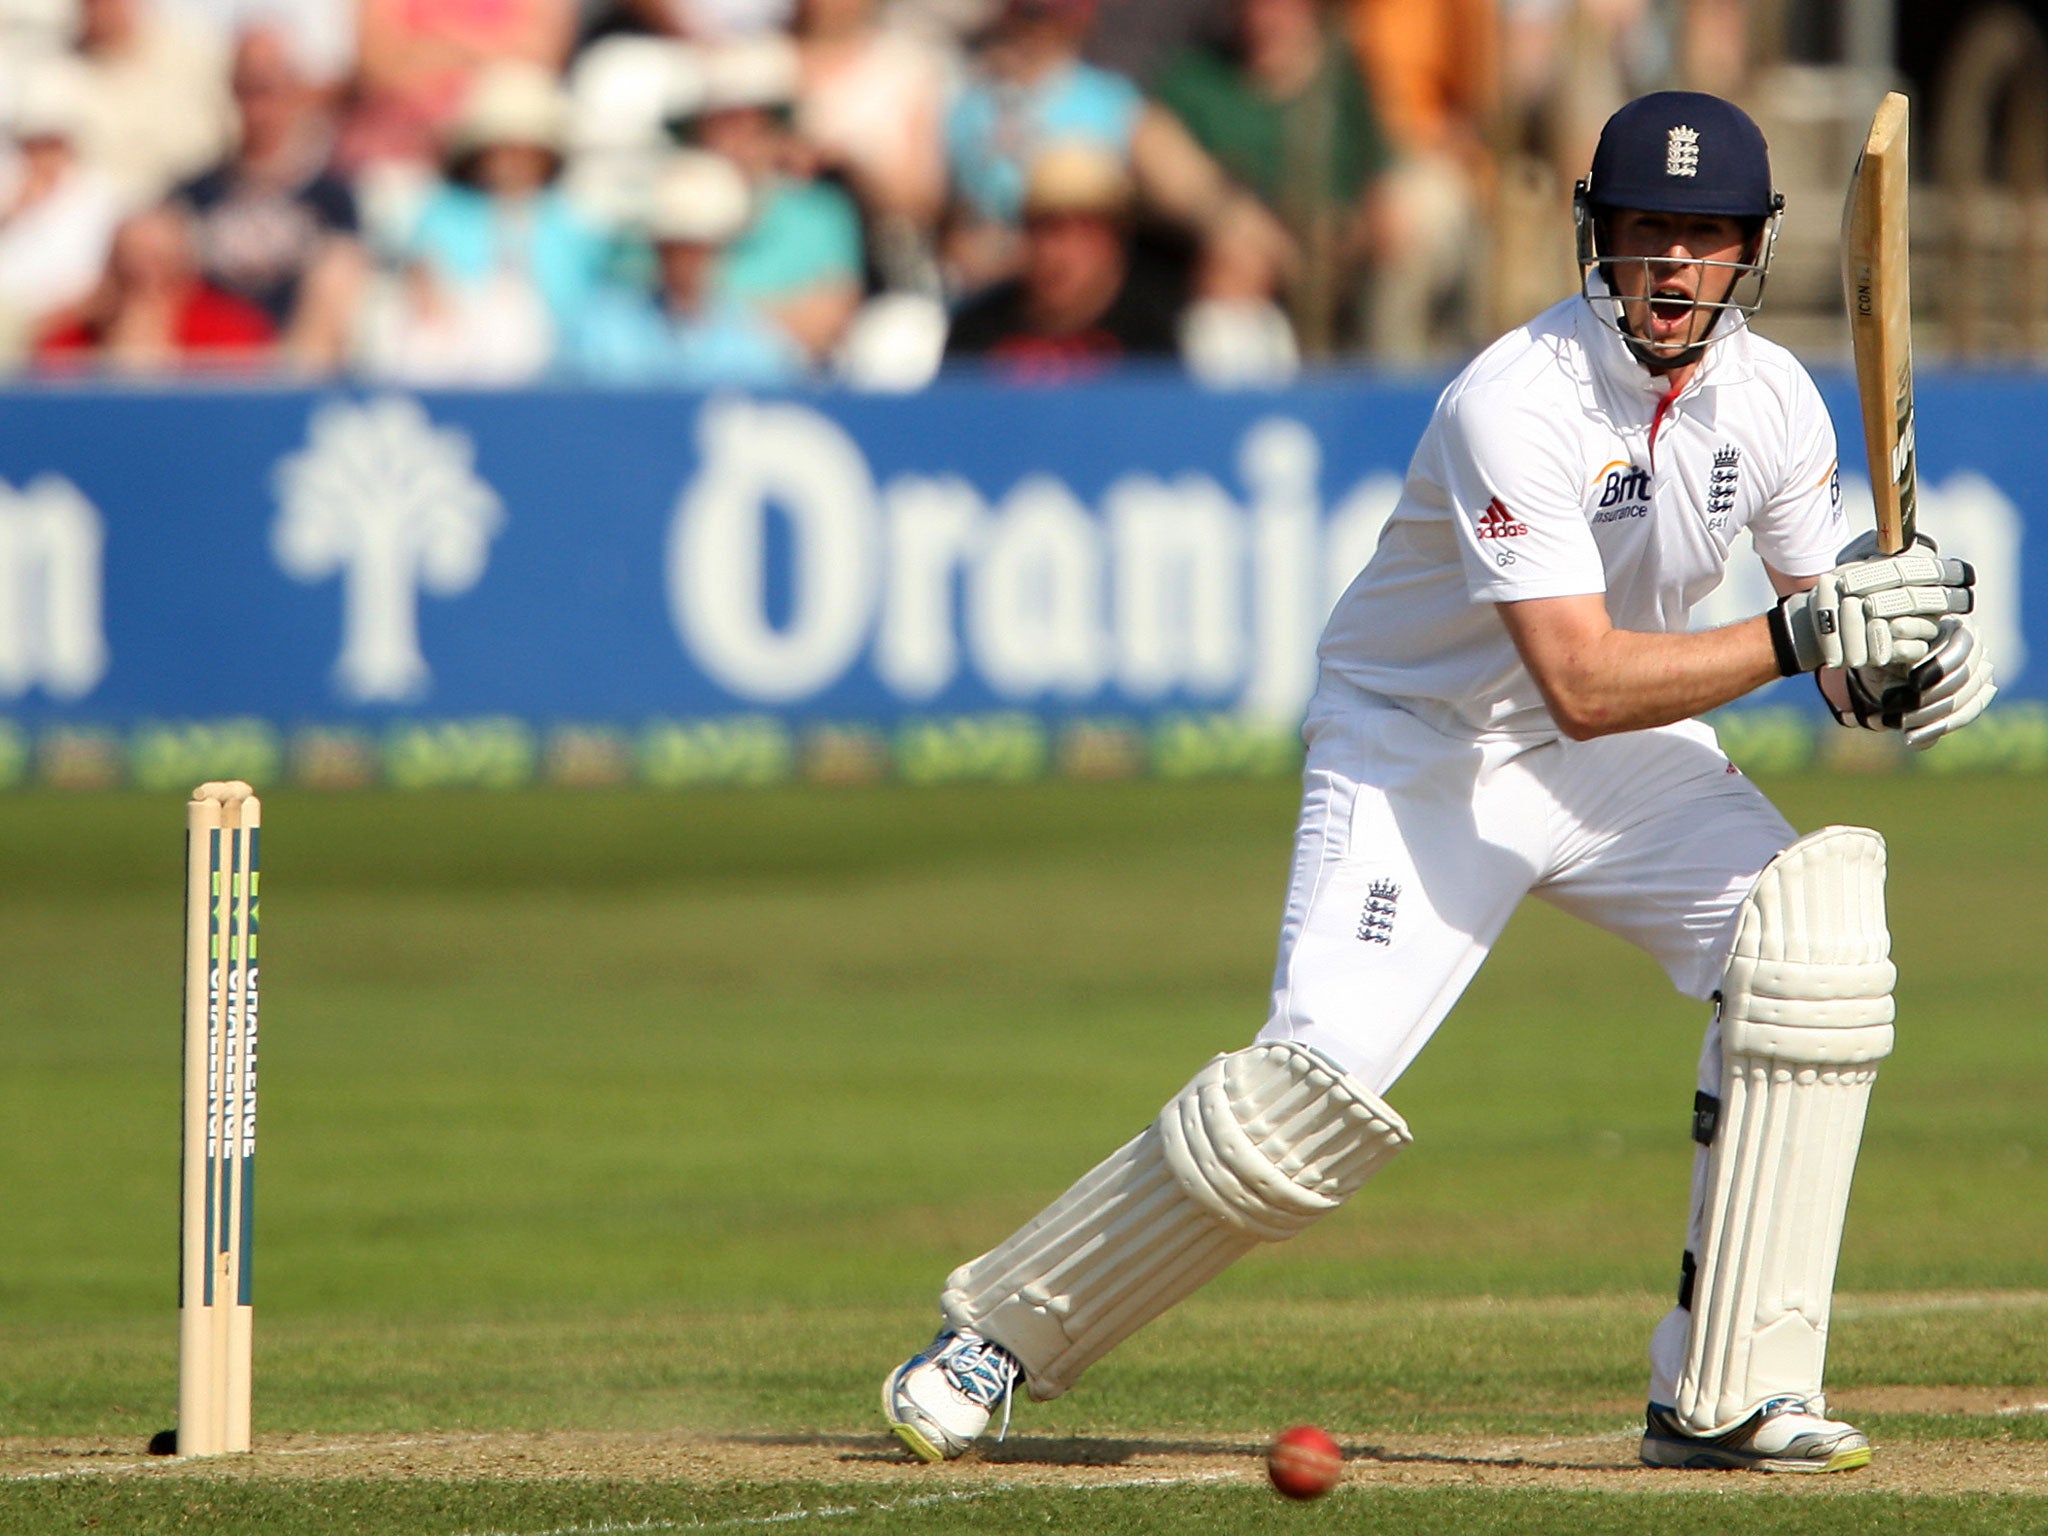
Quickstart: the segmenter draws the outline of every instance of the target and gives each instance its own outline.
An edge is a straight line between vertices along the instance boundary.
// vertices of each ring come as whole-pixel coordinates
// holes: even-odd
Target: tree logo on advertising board
[[[416,400],[394,396],[363,402],[333,401],[319,407],[311,418],[308,447],[280,461],[274,480],[280,512],[271,529],[272,552],[287,574],[308,584],[340,575],[343,589],[343,642],[333,675],[341,695],[359,704],[412,702],[426,696],[432,676],[419,642],[418,601],[421,590],[443,598],[467,592],[480,580],[505,517],[498,495],[474,472],[475,444],[461,429],[434,426]]]

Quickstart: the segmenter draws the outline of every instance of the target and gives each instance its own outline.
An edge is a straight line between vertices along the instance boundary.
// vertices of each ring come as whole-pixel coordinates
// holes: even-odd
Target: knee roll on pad
[[[941,1304],[947,1322],[994,1338],[1020,1360],[1033,1398],[1058,1397],[1094,1361],[1259,1244],[1288,1239],[1349,1197],[1412,1137],[1401,1118],[1331,1061],[1293,1042],[1268,1042],[1216,1057],[1164,1107],[1152,1125],[1092,1170],[1009,1240],[951,1274]]]
[[[1876,1064],[1893,1048],[1893,980],[1883,903],[1885,847],[1878,833],[1833,826],[1793,843],[1767,866],[1743,904],[1721,994],[1722,1082],[1708,1156],[1705,1233],[1690,1291],[1691,1317],[1676,1406],[1688,1430],[1705,1436],[1725,1432],[1774,1396],[1819,1397],[1834,1276],[1853,1170]]]

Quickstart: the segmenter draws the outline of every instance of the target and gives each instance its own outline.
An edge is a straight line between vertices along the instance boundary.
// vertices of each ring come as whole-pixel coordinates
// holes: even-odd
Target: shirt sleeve
[[[1543,401],[1504,386],[1467,391],[1446,403],[1442,423],[1444,485],[1472,601],[1495,602],[1605,592],[1604,564],[1584,513],[1581,466],[1572,439]]]
[[[1759,555],[1772,569],[1791,577],[1816,576],[1832,568],[1850,537],[1841,502],[1837,441],[1834,427],[1818,391],[1803,368],[1796,368],[1789,381],[1786,410],[1788,435],[1784,469],[1779,484],[1751,522],[1752,541]]]

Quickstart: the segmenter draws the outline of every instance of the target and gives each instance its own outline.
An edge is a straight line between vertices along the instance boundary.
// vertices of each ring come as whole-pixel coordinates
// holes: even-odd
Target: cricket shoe
[[[1640,1460],[1649,1466],[1691,1469],[1741,1469],[1772,1472],[1838,1472],[1864,1467],[1873,1456],[1867,1437],[1853,1426],[1824,1417],[1817,1403],[1796,1396],[1772,1398],[1734,1428],[1717,1436],[1698,1436],[1684,1429],[1675,1408],[1653,1403],[1648,1406],[1646,1431],[1640,1447]]]
[[[998,1403],[1004,1408],[1000,1437],[1007,1432],[1011,1399],[1022,1372],[1017,1360],[1000,1345],[966,1329],[947,1329],[884,1380],[882,1395],[884,1414],[894,1432],[915,1456],[928,1463],[960,1457],[985,1430]]]

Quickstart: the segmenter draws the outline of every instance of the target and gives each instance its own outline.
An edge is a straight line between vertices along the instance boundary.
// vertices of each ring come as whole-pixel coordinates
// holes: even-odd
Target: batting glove
[[[1901,729],[1899,715],[1885,716],[1883,694],[1892,681],[1891,674],[1878,669],[1847,669],[1843,673],[1848,702],[1846,710],[1837,706],[1824,687],[1820,687],[1821,696],[1839,726],[1877,731]],[[1817,671],[1814,675],[1818,687],[1823,674]]]
[[[1911,670],[1906,683],[1888,690],[1883,700],[1887,715],[1897,712],[1907,748],[1922,751],[1948,732],[1960,729],[1980,716],[1997,692],[1990,657],[1975,627],[1966,617],[1942,620],[1939,637],[1930,655]]]
[[[1855,668],[1905,665],[1926,656],[1931,642],[1930,622],[1972,611],[1974,572],[1969,563],[1915,550],[1903,554],[1852,561],[1823,574],[1812,589],[1785,597],[1768,617],[1780,673],[1788,676],[1829,666]]]
[[[1882,665],[1890,676],[1865,680],[1879,697],[1885,689],[1904,681],[1912,666],[1923,660],[1931,649],[1937,630],[1936,620],[1903,618],[1892,622],[1893,653],[1890,660]],[[1873,528],[1861,534],[1837,555],[1837,566],[1885,558]],[[1939,546],[1929,534],[1916,531],[1909,552],[1939,556]]]
[[[1822,693],[1839,725],[1875,730],[1903,730],[1907,747],[1922,751],[1948,732],[1959,729],[1979,716],[1997,693],[1989,656],[1970,618],[1952,617],[1938,622],[1938,634],[1929,656],[1908,671],[1903,682],[1891,671],[1874,667],[1845,671],[1849,708],[1839,709]]]

